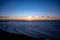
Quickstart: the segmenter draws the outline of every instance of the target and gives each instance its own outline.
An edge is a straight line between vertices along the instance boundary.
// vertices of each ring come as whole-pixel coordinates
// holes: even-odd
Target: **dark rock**
[[[20,34],[17,34],[9,33],[5,31],[0,29],[0,40],[4,40],[2,39],[7,40],[33,40],[33,38],[29,36],[22,34],[18,35]]]

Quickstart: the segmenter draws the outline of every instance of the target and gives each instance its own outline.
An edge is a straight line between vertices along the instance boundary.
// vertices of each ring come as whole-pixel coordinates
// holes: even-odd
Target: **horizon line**
[[[13,16],[0,16],[0,20],[60,20],[60,17],[56,17],[52,16],[54,17],[50,16],[19,16],[21,17]]]

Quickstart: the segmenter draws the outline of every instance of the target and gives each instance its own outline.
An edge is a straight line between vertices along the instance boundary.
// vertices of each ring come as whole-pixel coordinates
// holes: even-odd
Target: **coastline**
[[[15,21],[19,21],[23,22],[21,21],[26,22],[41,22],[41,21],[45,22],[49,21],[49,22],[53,21],[52,22],[56,21],[54,22],[59,21],[60,21],[60,20],[30,20],[32,21],[26,20],[0,20],[0,22],[4,22]]]

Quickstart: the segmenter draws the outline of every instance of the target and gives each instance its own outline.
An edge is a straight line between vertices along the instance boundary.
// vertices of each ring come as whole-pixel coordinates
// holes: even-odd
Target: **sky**
[[[58,0],[0,0],[0,16],[59,16],[60,18],[60,11],[59,13],[60,7],[60,1]]]

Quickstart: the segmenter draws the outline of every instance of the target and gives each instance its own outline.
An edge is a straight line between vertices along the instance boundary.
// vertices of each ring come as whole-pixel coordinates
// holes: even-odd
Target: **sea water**
[[[59,37],[60,33],[60,21],[55,22],[57,21],[9,21],[7,22],[0,22],[0,29],[7,31],[6,32],[19,34],[23,34],[33,37],[37,37],[41,36],[46,38],[50,37],[51,38],[59,38],[60,36]]]

